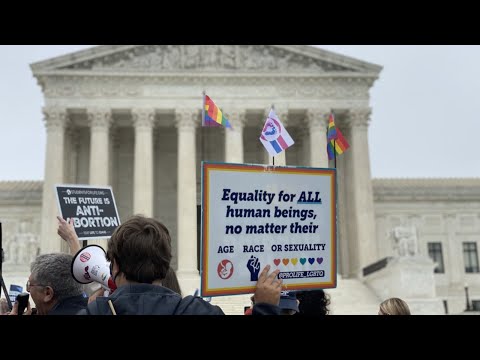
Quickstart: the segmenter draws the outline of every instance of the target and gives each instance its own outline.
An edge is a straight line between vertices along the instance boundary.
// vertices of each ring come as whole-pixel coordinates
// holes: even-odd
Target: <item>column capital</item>
[[[175,109],[175,123],[176,127],[180,130],[193,130],[199,125],[198,118],[199,113],[197,109]]]
[[[246,123],[246,110],[242,109],[234,109],[224,113],[227,119],[229,119],[233,129],[240,128],[244,128],[244,127]]]
[[[47,131],[54,130],[63,130],[68,124],[68,117],[67,112],[65,108],[55,107],[43,107],[42,111],[44,115],[44,120]]]
[[[155,119],[155,110],[153,109],[142,109],[138,108],[136,109],[132,109],[132,116],[134,127],[140,129],[149,129],[153,128]]]
[[[90,126],[92,130],[105,130],[109,129],[112,123],[112,117],[111,110],[106,108],[88,108],[87,111],[87,118]]]
[[[325,129],[327,125],[328,121],[328,117],[331,111],[329,109],[323,108],[310,108],[306,110],[306,115],[305,119],[307,123],[310,128],[316,128]]]
[[[370,120],[371,108],[367,107],[368,108],[353,108],[348,110],[348,122],[352,128],[355,127],[368,127]]]

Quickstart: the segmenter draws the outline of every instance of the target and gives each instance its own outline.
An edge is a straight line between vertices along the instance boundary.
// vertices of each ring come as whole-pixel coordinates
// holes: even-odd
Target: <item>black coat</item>
[[[58,302],[54,306],[46,315],[76,315],[80,311],[85,310],[87,307],[88,298],[87,298],[82,295],[75,296],[69,297]]]
[[[108,297],[99,297],[88,305],[87,311],[81,311],[78,315],[113,315],[107,300],[111,300],[117,315],[225,315],[220,307],[211,304],[199,297],[189,296],[182,299],[180,295],[164,287],[158,285],[144,284],[129,284],[117,288],[113,294]]]

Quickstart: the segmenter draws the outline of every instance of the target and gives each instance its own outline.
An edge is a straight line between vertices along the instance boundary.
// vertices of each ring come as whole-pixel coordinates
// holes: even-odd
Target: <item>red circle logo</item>
[[[234,268],[233,264],[230,260],[224,259],[219,263],[217,268],[217,272],[220,278],[225,279],[225,280],[230,278],[233,274]]]
[[[85,252],[80,255],[80,261],[85,262],[86,262],[90,259],[91,255],[87,252]]]

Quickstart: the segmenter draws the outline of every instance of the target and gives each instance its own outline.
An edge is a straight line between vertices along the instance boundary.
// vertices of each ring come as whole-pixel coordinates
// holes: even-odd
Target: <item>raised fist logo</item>
[[[220,278],[225,279],[229,279],[233,274],[234,267],[233,266],[232,262],[226,259],[224,259],[219,263],[217,268],[217,272]]]
[[[250,273],[250,281],[258,281],[258,277],[260,269],[260,263],[258,258],[251,255],[251,257],[247,262],[247,268],[249,269]]]

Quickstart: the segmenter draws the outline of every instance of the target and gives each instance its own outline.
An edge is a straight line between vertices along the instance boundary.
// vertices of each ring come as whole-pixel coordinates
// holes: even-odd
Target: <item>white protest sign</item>
[[[202,241],[201,292],[202,296],[230,295],[254,292],[255,287],[259,274],[267,264],[271,266],[271,270],[280,269],[278,277],[282,279],[288,290],[293,290],[336,287],[336,169],[286,167],[202,162]]]
[[[55,185],[55,190],[57,197],[57,203],[61,216],[67,221],[72,218],[76,233],[79,239],[100,239],[110,237],[115,229],[120,225],[120,221],[113,193],[111,187],[103,187],[84,185]]]

